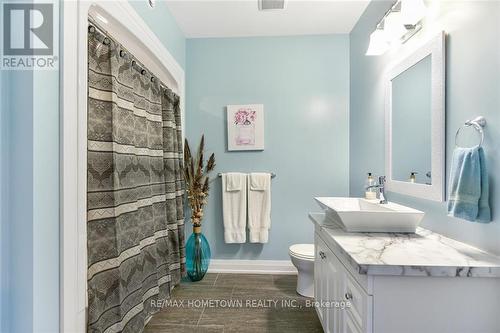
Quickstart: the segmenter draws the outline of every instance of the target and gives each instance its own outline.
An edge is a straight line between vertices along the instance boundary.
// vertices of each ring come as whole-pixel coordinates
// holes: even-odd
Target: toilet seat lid
[[[296,244],[289,247],[289,252],[296,257],[305,258],[309,258],[314,259],[315,255],[314,252],[315,254],[314,244]]]

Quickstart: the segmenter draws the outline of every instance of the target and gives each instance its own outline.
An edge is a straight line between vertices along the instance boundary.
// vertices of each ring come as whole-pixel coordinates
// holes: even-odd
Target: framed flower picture
[[[253,104],[251,105],[228,105],[227,108],[228,144],[228,151],[234,151],[257,150],[264,150],[264,110],[262,104]]]

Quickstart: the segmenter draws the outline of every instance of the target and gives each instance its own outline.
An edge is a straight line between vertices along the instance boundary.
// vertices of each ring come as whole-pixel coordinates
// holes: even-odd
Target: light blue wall
[[[6,273],[6,265],[5,261],[7,258],[6,252],[9,246],[5,244],[6,236],[6,223],[7,215],[5,206],[8,206],[7,199],[6,186],[5,181],[8,174],[6,170],[6,152],[5,154],[7,134],[5,133],[6,129],[6,115],[4,114],[6,107],[6,95],[4,87],[4,75],[3,71],[0,71],[0,332],[6,330],[3,326],[3,320],[4,315],[3,310],[6,304],[5,302],[8,297],[8,287],[7,280],[8,276]],[[2,3],[0,0],[0,6]]]
[[[182,68],[185,68],[186,60],[186,40],[183,34],[167,6],[166,1],[162,0],[156,1],[156,6],[153,8],[150,7],[147,0],[129,0],[129,2],[134,8],[173,56]]]
[[[33,231],[33,307],[34,311],[33,324],[37,332],[56,332],[59,326],[59,312],[55,311],[59,306],[59,163],[59,71],[35,71],[33,75],[33,87],[34,91],[33,104]]]
[[[51,71],[33,71],[33,78],[33,177],[33,312],[33,327],[36,332],[57,332],[59,325],[59,311],[53,311],[59,307],[59,208],[59,175],[59,115],[59,70]],[[56,17],[54,21],[54,31],[59,33],[59,1],[54,1]],[[58,33],[54,40],[59,41]]]
[[[15,71],[8,73],[2,71],[2,95],[9,95],[4,99],[1,118],[2,122],[2,241],[2,332],[57,332],[59,324],[58,308],[59,304],[59,201],[58,160],[59,156],[58,141],[58,71],[46,71],[37,79],[40,74],[29,71]]]
[[[349,92],[349,41],[347,35],[327,35],[322,36],[244,38],[192,39],[187,40],[187,100],[186,132],[192,146],[196,146],[202,133],[206,134],[207,152],[215,152],[217,167],[215,172],[241,171],[273,171],[278,175],[272,182],[272,224],[268,245],[250,244],[237,245],[224,243],[220,177],[213,182],[203,228],[210,243],[214,258],[247,259],[288,259],[288,247],[293,243],[313,243],[313,228],[307,217],[308,212],[318,209],[312,198],[316,196],[345,196],[348,192],[348,114]],[[245,104],[264,103],[265,121],[265,150],[260,152],[227,152],[225,106],[229,104]]]
[[[8,328],[6,320],[7,315],[4,311],[8,308],[10,298],[9,287],[9,276],[8,272],[9,266],[9,225],[8,221],[9,215],[9,207],[8,178],[9,172],[8,154],[9,124],[8,103],[7,99],[8,95],[7,86],[8,81],[7,72],[0,71],[0,160],[0,332],[5,332]]]
[[[33,228],[34,214],[33,209],[34,201],[33,136],[33,73],[29,71],[19,71],[9,73],[9,114],[10,118],[9,129],[9,166],[8,191],[10,200],[8,221],[9,227],[9,242],[10,248],[8,252],[9,272],[10,276],[9,283],[10,299],[9,303],[5,320],[10,321],[9,332],[30,332],[33,328],[34,306],[33,302],[34,292],[34,281],[33,277],[34,271],[34,237]],[[51,258],[45,258],[50,262]]]
[[[2,332],[58,332],[59,322],[59,178],[58,163],[59,157],[59,110],[58,106],[59,90],[59,71],[19,71],[2,71],[2,112],[1,116],[2,134],[2,222],[1,275],[2,301],[1,328]],[[55,2],[54,30],[58,32],[58,2]],[[55,43],[59,39],[55,35]]]
[[[32,83],[33,75],[31,71],[8,71],[0,70],[2,78],[2,170],[2,196],[6,201],[1,200],[2,210],[2,268],[2,321],[1,326],[2,332],[31,332],[33,328],[33,184],[33,124],[32,103],[33,91]]]
[[[399,49],[393,50],[384,56],[376,57],[368,57],[364,55],[368,44],[370,34],[391,3],[383,1],[373,1],[368,7],[351,34],[351,59],[350,160],[350,195],[362,195],[365,172],[372,171],[378,174],[384,174],[384,97],[383,74],[398,57],[443,30],[447,32],[446,128],[447,177],[454,144],[455,131],[466,120],[479,115],[485,116],[488,122],[484,144],[486,152],[491,184],[491,201],[494,221],[487,225],[468,222],[453,218],[447,217],[445,204],[389,193],[388,199],[408,205],[427,212],[422,225],[448,236],[500,254],[500,219],[498,215],[500,192],[500,177],[496,176],[500,168],[500,79],[500,2],[463,1],[429,2],[428,20],[424,24],[425,29]]]
[[[9,328],[9,322],[7,322],[8,314],[7,310],[9,306],[10,299],[9,284],[9,251],[10,243],[9,245],[10,224],[8,223],[9,215],[9,200],[8,185],[9,173],[8,169],[9,165],[8,159],[9,125],[10,123],[8,109],[8,72],[0,70],[0,332],[6,332]],[[3,6],[4,1],[0,0],[0,6]]]

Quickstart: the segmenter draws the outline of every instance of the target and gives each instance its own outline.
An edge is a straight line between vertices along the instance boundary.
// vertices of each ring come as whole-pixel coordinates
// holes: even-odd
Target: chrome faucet
[[[386,198],[385,195],[385,188],[386,176],[380,176],[379,179],[379,183],[375,185],[373,185],[366,187],[366,190],[373,188],[377,188],[379,193],[379,203],[382,204],[386,204],[388,203]]]

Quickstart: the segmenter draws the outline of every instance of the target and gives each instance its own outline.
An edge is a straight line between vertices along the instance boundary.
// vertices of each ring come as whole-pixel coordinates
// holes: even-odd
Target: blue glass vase
[[[210,262],[211,254],[209,243],[201,231],[201,227],[194,227],[193,232],[189,238],[186,244],[186,268],[187,274],[190,280],[194,282],[202,280],[206,273]]]

